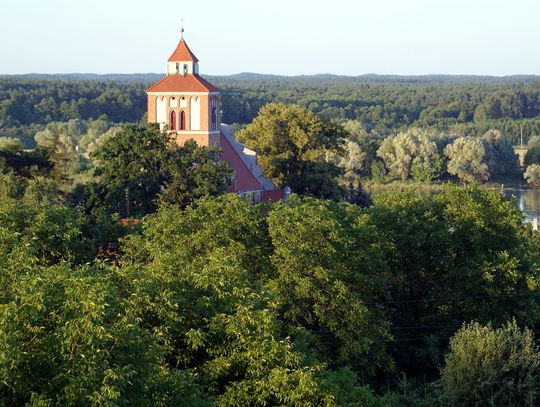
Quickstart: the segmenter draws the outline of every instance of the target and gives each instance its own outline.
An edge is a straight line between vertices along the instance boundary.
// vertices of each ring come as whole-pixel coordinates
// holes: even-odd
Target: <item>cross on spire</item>
[[[181,19],[181,39],[183,39],[184,29],[184,21],[185,20]]]

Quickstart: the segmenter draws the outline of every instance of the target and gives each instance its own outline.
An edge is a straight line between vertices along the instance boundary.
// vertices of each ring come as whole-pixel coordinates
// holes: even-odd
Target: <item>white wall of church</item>
[[[167,100],[165,97],[161,96],[156,98],[156,120],[158,124],[159,122],[160,128],[162,130],[164,126],[167,122]]]
[[[198,97],[191,97],[190,100],[190,124],[191,130],[200,130],[201,126],[201,106],[200,97],[196,96]]]

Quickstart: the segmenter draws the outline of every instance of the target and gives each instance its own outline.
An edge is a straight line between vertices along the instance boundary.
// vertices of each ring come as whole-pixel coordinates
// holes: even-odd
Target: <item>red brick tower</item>
[[[168,61],[167,66],[167,75],[160,81],[147,90],[148,100],[148,123],[159,123],[161,129],[174,137],[179,145],[183,145],[187,140],[194,139],[200,147],[216,146],[220,148],[222,152],[220,159],[230,163],[235,175],[228,191],[248,196],[255,202],[282,199],[283,191],[275,188],[274,184],[264,177],[262,170],[257,164],[255,152],[247,148],[235,140],[231,127],[220,123],[220,90],[199,76],[198,60],[188,47],[182,36],[180,42]]]
[[[178,144],[182,145],[187,139],[193,139],[201,146],[219,146],[220,130],[220,90],[199,76],[198,59],[191,51],[182,37],[176,49],[168,60],[167,67],[167,75],[160,81],[147,90],[148,100],[148,123],[159,123],[161,129],[167,129],[176,139]]]

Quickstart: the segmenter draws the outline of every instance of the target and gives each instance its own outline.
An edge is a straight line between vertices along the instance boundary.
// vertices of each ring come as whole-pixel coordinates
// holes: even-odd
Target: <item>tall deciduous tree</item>
[[[439,175],[441,171],[441,160],[438,152],[436,143],[430,139],[426,133],[419,129],[412,129],[404,133],[401,133],[396,136],[385,139],[377,151],[377,155],[382,158],[391,175],[405,180],[411,176],[420,181],[429,181]]]
[[[22,144],[20,140],[16,138],[8,137],[0,137],[0,151],[4,151],[17,152],[22,150]]]
[[[301,341],[329,366],[335,367],[350,365],[356,370],[373,374],[388,362],[384,349],[384,340],[388,339],[386,321],[377,306],[369,306],[382,292],[382,275],[385,269],[385,262],[381,255],[381,246],[375,229],[367,224],[367,220],[356,206],[341,206],[335,203],[306,198],[302,200],[295,197],[290,199],[283,205],[276,206],[268,216],[269,231],[274,249],[272,260],[278,274],[272,283],[277,308],[285,322],[289,335]]]
[[[456,140],[445,148],[444,152],[448,160],[448,172],[456,176],[464,182],[485,181],[489,179],[490,175],[488,166],[486,162],[487,161],[486,150],[481,140],[474,138],[469,138],[461,137]]]
[[[130,125],[113,134],[98,146],[92,157],[97,163],[98,187],[105,192],[104,199],[111,209],[126,214],[126,203],[130,206],[130,215],[141,215],[154,211],[159,201],[184,206],[205,195],[222,193],[230,180],[232,173],[228,163],[219,160],[219,150],[198,147],[194,141],[188,141],[184,146],[180,147],[156,126],[146,128]]]
[[[217,397],[217,405],[267,405],[276,402],[287,405],[306,403],[310,405],[328,405],[324,402],[328,395],[318,387],[317,376],[320,366],[307,364],[302,355],[294,349],[290,339],[283,335],[280,322],[269,305],[272,298],[265,286],[271,271],[269,257],[271,246],[260,210],[238,196],[229,194],[214,198],[205,198],[181,212],[178,207],[162,207],[156,214],[146,218],[142,236],[134,236],[125,244],[127,268],[122,271],[128,291],[132,292],[130,299],[130,308],[143,324],[155,332],[157,341],[166,348],[166,361],[173,369],[195,375],[199,383],[205,386],[210,396]]]
[[[309,194],[323,198],[338,198],[344,193],[337,185],[336,178],[340,172],[337,165],[325,161],[326,150],[337,150],[345,133],[341,127],[331,122],[320,119],[308,110],[296,105],[288,105],[276,103],[269,103],[261,108],[258,115],[253,122],[237,134],[238,139],[242,141],[250,148],[254,149],[258,154],[259,163],[263,169],[266,176],[279,185],[287,184],[295,191],[301,194]]]
[[[505,174],[515,170],[518,168],[518,157],[513,148],[512,144],[504,137],[500,131],[491,129],[482,136],[483,141],[486,149],[487,161],[488,169],[491,175],[498,174]]]
[[[519,209],[513,202],[505,200],[499,192],[472,187],[448,186],[433,197],[422,197],[412,191],[395,191],[375,196],[373,205],[368,210],[370,220],[387,243],[382,249],[388,249],[386,256],[390,264],[390,274],[387,279],[392,298],[388,305],[388,312],[393,325],[400,328],[393,332],[397,340],[394,346],[398,366],[409,374],[434,374],[441,361],[446,338],[455,332],[463,322],[474,320],[484,323],[502,324],[514,317],[522,324],[534,324],[540,316],[540,307],[538,301],[540,279],[538,253],[527,236],[523,235],[523,217]]]
[[[527,168],[524,174],[524,178],[526,179],[528,183],[536,186],[540,186],[540,164],[532,164],[527,167]]]

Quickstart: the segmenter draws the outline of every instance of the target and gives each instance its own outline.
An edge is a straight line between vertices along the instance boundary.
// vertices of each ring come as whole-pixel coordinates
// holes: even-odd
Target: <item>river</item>
[[[516,188],[504,188],[504,196],[508,198],[515,196],[519,207],[529,222],[533,222],[533,219],[536,218],[540,220],[540,189],[523,189],[518,187]]]

